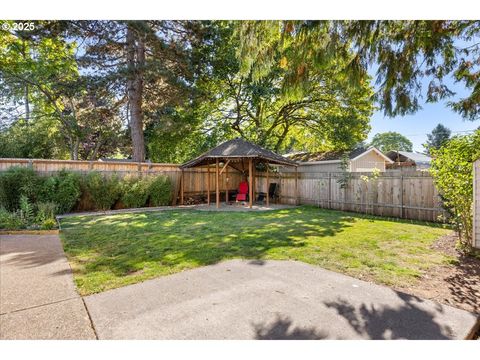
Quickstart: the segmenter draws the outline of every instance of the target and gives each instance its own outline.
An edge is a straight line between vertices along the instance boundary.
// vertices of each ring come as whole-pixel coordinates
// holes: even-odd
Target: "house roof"
[[[318,152],[314,153],[305,153],[307,152],[291,154],[288,158],[301,162],[326,162],[341,161],[341,160],[345,153],[351,161],[362,156],[371,151],[374,151],[384,158],[389,162],[394,162],[389,158],[387,158],[384,154],[374,147],[368,148],[358,148],[351,151],[350,152],[340,151]]]
[[[297,161],[301,162],[326,161],[333,161],[337,160],[340,161],[346,152],[344,151],[329,151],[327,152],[312,152],[314,153],[303,152],[291,154],[288,155],[288,158]],[[359,148],[347,153],[348,156],[351,160],[367,150],[363,148]]]
[[[235,139],[227,141],[210,150],[196,158],[189,161],[181,165],[180,168],[186,168],[204,165],[208,164],[211,160],[222,159],[232,159],[253,158],[259,160],[268,161],[273,164],[296,166],[298,165],[294,160],[289,159],[257,145],[239,138],[235,138]]]
[[[401,151],[388,151],[387,156],[391,159],[395,161],[397,158],[397,153],[410,160],[413,161],[418,164],[430,164],[432,159],[428,156],[424,154],[411,152]]]

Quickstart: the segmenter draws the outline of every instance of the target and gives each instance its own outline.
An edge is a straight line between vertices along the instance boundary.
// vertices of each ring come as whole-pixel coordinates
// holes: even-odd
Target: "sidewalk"
[[[0,339],[95,339],[96,337],[82,299],[75,290],[71,270],[66,258],[58,235],[0,235]]]

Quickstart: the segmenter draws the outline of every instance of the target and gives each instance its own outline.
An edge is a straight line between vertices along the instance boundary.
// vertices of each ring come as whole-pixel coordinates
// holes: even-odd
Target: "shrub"
[[[56,203],[52,202],[40,202],[36,204],[37,208],[37,213],[35,218],[35,222],[40,223],[41,223],[48,219],[55,219],[55,216],[57,212],[58,207]]]
[[[39,202],[53,202],[54,200],[57,189],[57,177],[55,176],[50,176],[48,177],[43,177],[41,184],[39,188],[38,197]]]
[[[53,218],[47,218],[49,219],[45,219],[41,224],[40,228],[43,230],[48,230],[55,229],[57,225],[56,220]]]
[[[150,182],[148,179],[136,178],[125,178],[123,184],[123,193],[121,199],[126,208],[135,208],[147,206],[146,205],[149,194],[149,190]]]
[[[19,213],[20,212],[10,212],[4,208],[0,207],[0,229],[15,230],[24,228],[26,225],[23,220]]]
[[[54,203],[58,204],[58,212],[63,213],[71,211],[79,199],[81,194],[80,187],[80,182],[79,175],[75,173],[63,170],[55,176],[57,185],[55,194],[52,200]]]
[[[20,198],[23,194],[28,197],[30,201],[35,201],[41,179],[31,168],[17,167],[12,167],[0,175],[0,205],[12,212],[18,210],[20,205]]]
[[[38,193],[39,193],[38,198],[40,202],[53,202],[57,204],[57,211],[60,213],[70,212],[73,208],[79,199],[81,194],[80,181],[80,176],[73,172],[62,169],[60,172],[53,176],[43,178]]]
[[[29,224],[33,222],[34,216],[34,208],[33,206],[26,195],[21,195],[20,200],[20,213],[22,218],[26,224]]]
[[[153,206],[159,206],[170,205],[173,191],[172,190],[172,184],[168,176],[156,176],[151,179],[148,192],[150,199],[150,204]]]
[[[473,226],[472,221],[473,181],[473,161],[477,159],[480,155],[480,130],[477,130],[474,134],[466,136],[457,136],[451,139],[443,145],[440,149],[432,151],[433,155],[431,173],[434,178],[435,183],[441,194],[444,206],[449,214],[449,220],[453,225],[459,235],[460,248],[467,253],[471,251]]]
[[[120,197],[122,190],[121,183],[116,175],[110,176],[103,176],[98,172],[93,171],[88,174],[86,178],[86,188],[97,210],[109,210]]]

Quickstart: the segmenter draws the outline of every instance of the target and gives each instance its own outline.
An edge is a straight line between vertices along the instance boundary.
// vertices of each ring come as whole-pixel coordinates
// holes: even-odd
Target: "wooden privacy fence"
[[[474,172],[473,207],[473,246],[480,249],[480,158],[474,164]]]
[[[375,179],[365,179],[372,173],[352,173],[344,189],[338,181],[345,175],[332,172],[298,173],[298,190],[295,192],[295,174],[291,172],[270,172],[270,183],[279,182],[281,204],[310,204],[325,208],[418,220],[437,221],[439,216],[444,214],[439,197],[431,176],[426,172],[397,173],[385,172]],[[209,187],[212,197],[215,191],[215,176],[212,170],[209,176],[207,168],[188,169],[184,171],[183,186],[181,182],[181,170],[177,164],[140,163],[132,162],[87,161],[23,159],[0,159],[0,172],[14,166],[32,167],[35,171],[45,174],[54,173],[64,169],[85,173],[96,171],[109,174],[145,176],[154,175],[168,175],[173,182],[175,194],[179,194],[180,186],[184,187],[184,198],[199,195],[206,195]],[[245,179],[245,175],[229,167],[228,173],[224,172],[219,178],[221,192],[236,190],[240,182]],[[255,192],[266,192],[266,173],[256,172]],[[478,193],[479,176],[477,175],[476,207],[477,244],[479,240],[478,229],[480,225],[478,220],[480,197]],[[476,167],[478,173],[479,164],[477,160]],[[174,205],[178,196],[174,196]]]
[[[409,219],[431,221],[439,221],[439,216],[444,214],[439,196],[433,182],[433,178],[426,172],[415,171],[408,173],[397,174],[388,172],[382,173],[375,180],[370,173],[349,173],[350,178],[343,189],[339,181],[344,175],[343,173],[298,173],[298,195],[295,192],[295,175],[291,173],[282,173],[276,176],[280,186],[280,196],[281,202],[294,204],[298,196],[298,204],[312,204],[324,208],[349,211]],[[256,191],[265,191],[265,180],[259,178]],[[263,173],[257,176],[265,177]],[[270,182],[275,182],[274,176]]]

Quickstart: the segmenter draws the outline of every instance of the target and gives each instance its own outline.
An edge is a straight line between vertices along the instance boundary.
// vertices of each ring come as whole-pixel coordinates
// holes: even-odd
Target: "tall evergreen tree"
[[[430,134],[427,134],[427,142],[423,145],[426,150],[427,154],[431,154],[432,150],[438,149],[450,139],[451,134],[451,130],[439,123],[432,131]]]

